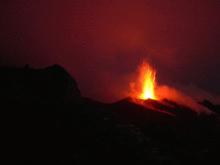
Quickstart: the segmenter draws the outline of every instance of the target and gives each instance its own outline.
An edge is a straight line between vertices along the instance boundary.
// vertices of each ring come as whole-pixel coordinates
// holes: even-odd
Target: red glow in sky
[[[219,8],[220,4],[218,0],[137,0],[133,1],[125,0],[66,0],[62,1],[54,0],[38,0],[34,1],[24,0],[17,1],[2,1],[0,5],[0,19],[1,21],[0,32],[1,37],[0,42],[1,57],[0,61],[1,65],[23,65],[27,63],[36,67],[49,65],[55,63],[62,65],[76,78],[84,95],[108,101],[118,99],[116,98],[125,96],[122,91],[126,91],[129,87],[124,84],[128,84],[137,66],[143,58],[149,59],[156,67],[160,83],[187,85],[191,84],[212,92],[220,94],[220,79],[218,71],[220,63],[220,44],[219,40],[220,36],[220,24],[219,20],[220,12]]]

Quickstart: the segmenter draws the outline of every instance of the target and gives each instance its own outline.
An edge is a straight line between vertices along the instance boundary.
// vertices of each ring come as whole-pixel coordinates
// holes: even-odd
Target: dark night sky
[[[124,96],[129,87],[129,82],[140,60],[147,57],[156,69],[159,83],[184,87],[192,87],[200,88],[215,94],[220,94],[220,76],[219,72],[220,60],[220,23],[219,19],[220,15],[220,0],[124,0],[1,0],[0,5],[0,65],[24,66],[27,63],[35,67],[41,67],[57,63],[65,67],[75,78],[79,84],[81,90],[84,95],[101,100],[114,100]]]

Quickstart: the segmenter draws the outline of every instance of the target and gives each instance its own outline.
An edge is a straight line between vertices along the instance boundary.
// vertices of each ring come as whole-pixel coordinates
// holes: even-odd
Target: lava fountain
[[[157,97],[155,93],[156,83],[156,71],[145,61],[143,61],[141,65],[138,68],[138,77],[136,82],[134,82],[130,83],[131,91],[131,97],[134,98],[142,100],[152,99],[155,100],[157,99]]]

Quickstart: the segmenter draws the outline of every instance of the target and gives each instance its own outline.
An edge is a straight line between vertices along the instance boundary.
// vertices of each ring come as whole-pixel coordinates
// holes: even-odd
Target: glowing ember
[[[131,85],[131,93],[132,97],[144,100],[149,99],[157,99],[157,98],[155,94],[156,81],[155,83],[156,76],[156,72],[145,60],[139,67],[138,71],[139,73],[139,78],[138,76],[137,82],[129,84]]]

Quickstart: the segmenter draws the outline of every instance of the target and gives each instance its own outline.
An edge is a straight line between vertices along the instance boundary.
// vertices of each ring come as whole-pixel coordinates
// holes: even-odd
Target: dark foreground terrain
[[[0,68],[0,91],[1,113],[1,135],[3,156],[9,164],[95,164],[109,165],[112,164],[141,164],[167,164],[184,165],[188,163],[201,164],[213,164],[219,161],[220,134],[219,119],[220,106],[205,100],[198,103],[211,110],[212,114],[198,114],[193,110],[187,107],[168,100],[157,101],[147,100],[144,106],[135,103],[129,98],[110,104],[106,104],[82,97],[75,81],[62,67],[56,65],[45,69],[15,68]]]

